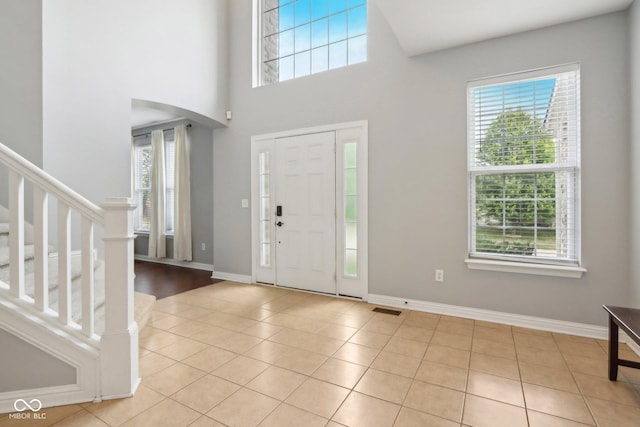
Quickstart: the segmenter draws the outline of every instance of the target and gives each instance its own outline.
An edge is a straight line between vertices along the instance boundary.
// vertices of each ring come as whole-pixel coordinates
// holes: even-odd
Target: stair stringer
[[[82,336],[79,329],[75,331],[73,327],[65,327],[59,323],[56,317],[48,312],[39,313],[27,303],[23,303],[9,295],[7,289],[0,289],[0,327],[31,345],[71,366],[76,369],[76,382],[73,384],[0,393],[0,414],[14,412],[14,404],[17,399],[29,400],[34,398],[40,400],[43,408],[85,402],[101,400],[100,394],[100,346],[99,337],[87,338]]]

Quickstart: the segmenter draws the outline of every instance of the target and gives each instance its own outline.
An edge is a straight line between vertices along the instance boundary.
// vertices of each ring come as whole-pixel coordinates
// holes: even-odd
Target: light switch
[[[249,207],[249,203],[248,199],[242,199],[241,202],[241,207],[243,208],[247,208]]]

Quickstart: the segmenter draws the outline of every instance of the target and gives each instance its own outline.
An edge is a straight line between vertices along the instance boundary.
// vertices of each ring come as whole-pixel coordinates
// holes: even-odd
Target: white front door
[[[276,139],[275,145],[276,157],[274,172],[276,195],[275,240],[276,257],[276,285],[332,294],[336,294],[336,246],[335,193],[336,189],[335,150],[335,131]]]

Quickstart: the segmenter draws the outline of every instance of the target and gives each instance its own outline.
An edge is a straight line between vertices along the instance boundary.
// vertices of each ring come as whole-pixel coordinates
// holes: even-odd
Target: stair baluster
[[[70,220],[70,208],[64,203],[58,200],[58,291],[59,295],[58,302],[59,321],[64,325],[69,325],[71,321],[71,261],[70,257],[71,249]]]
[[[95,305],[94,300],[94,225],[90,218],[82,217],[82,249],[81,253],[82,261],[81,260],[83,273],[81,277],[82,307],[81,306],[82,326],[82,331],[87,337],[91,337],[94,332],[94,321],[95,313],[93,308]]]
[[[49,304],[49,298],[48,285],[49,281],[48,272],[49,248],[48,241],[48,193],[39,187],[35,187],[34,190],[34,287],[34,302],[37,308],[41,312],[47,311]]]
[[[24,259],[24,177],[11,169],[9,172],[9,188],[10,194],[9,198],[10,220],[10,235],[13,236],[10,242],[9,256],[10,260],[9,284],[12,295],[17,298],[22,299],[25,294]]]

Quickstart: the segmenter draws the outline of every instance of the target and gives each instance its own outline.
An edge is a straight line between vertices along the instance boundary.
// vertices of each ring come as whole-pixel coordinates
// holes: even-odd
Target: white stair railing
[[[138,383],[138,330],[134,319],[133,260],[133,210],[135,206],[129,198],[110,198],[100,207],[81,196],[4,145],[0,143],[0,162],[8,168],[9,216],[9,284],[0,283],[0,298],[11,299],[15,306],[37,315],[42,322],[57,322],[57,327],[99,351],[100,357],[96,368],[101,374],[96,390],[98,399],[131,396]],[[104,310],[104,331],[101,336],[96,335],[94,308],[94,259],[95,255],[94,232],[96,227],[102,228],[104,244],[105,297]],[[71,212],[79,213],[81,236],[81,320],[79,325],[72,318],[72,278],[71,265],[72,251]],[[51,310],[49,302],[49,196],[57,199],[58,311]],[[34,289],[32,298],[25,294],[25,181],[33,185],[33,240],[34,252],[33,265]]]

